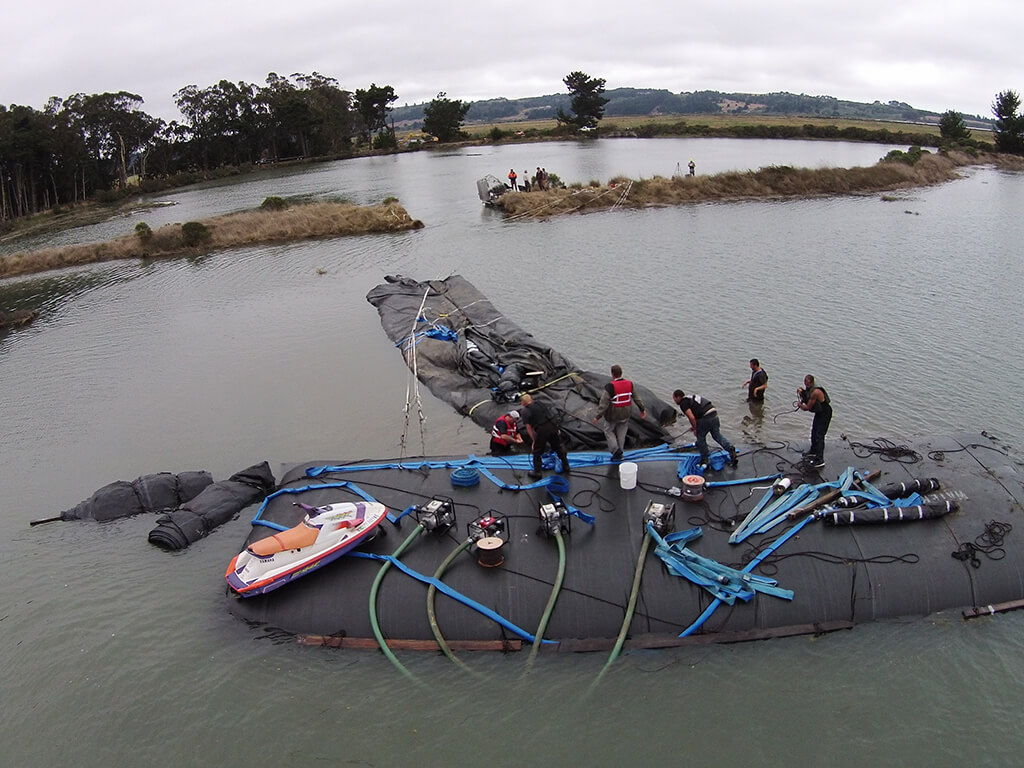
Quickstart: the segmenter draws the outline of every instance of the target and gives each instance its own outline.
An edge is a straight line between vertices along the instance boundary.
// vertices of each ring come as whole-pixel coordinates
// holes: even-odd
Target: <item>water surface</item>
[[[1015,764],[1024,740],[1012,726],[1024,702],[1023,617],[1012,614],[964,624],[957,615],[907,619],[823,637],[624,655],[594,690],[604,655],[543,656],[528,675],[521,655],[469,655],[481,677],[467,676],[440,656],[407,653],[401,658],[424,687],[402,678],[380,654],[302,648],[268,628],[247,626],[226,614],[222,572],[248,532],[248,517],[233,521],[182,553],[166,554],[145,542],[152,516],[106,524],[68,523],[28,528],[27,520],[55,515],[109,482],[164,470],[208,469],[219,479],[266,458],[278,474],[286,462],[396,456],[403,435],[409,375],[364,294],[391,272],[423,279],[463,273],[514,320],[585,368],[603,370],[614,361],[667,399],[676,386],[713,398],[731,438],[803,446],[811,424],[791,406],[803,373],[814,373],[829,390],[837,410],[829,440],[990,431],[1014,444],[1024,429],[1015,391],[1024,374],[1016,343],[1024,324],[1018,300],[1024,177],[987,168],[967,169],[962,180],[894,196],[709,204],[508,223],[479,205],[474,179],[542,165],[569,182],[671,174],[693,156],[699,173],[767,165],[871,165],[888,148],[832,143],[707,140],[629,140],[484,148],[357,160],[198,187],[158,197],[174,204],[52,238],[53,243],[101,239],[148,224],[196,219],[257,204],[268,195],[344,196],[366,203],[394,194],[426,227],[415,232],[258,248],[148,264],[125,262],[10,281],[0,287],[3,300],[44,308],[36,324],[0,338],[3,581],[0,619],[5,754],[11,765],[461,765],[701,763],[775,765]],[[429,453],[486,451],[486,434],[423,390]],[[755,355],[771,375],[765,419],[751,423],[741,387]]]

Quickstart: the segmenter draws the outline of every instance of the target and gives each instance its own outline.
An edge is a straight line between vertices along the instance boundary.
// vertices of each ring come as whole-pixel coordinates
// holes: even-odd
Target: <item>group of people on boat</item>
[[[541,478],[541,457],[548,447],[558,455],[564,472],[569,472],[570,468],[566,452],[562,445],[557,418],[549,406],[524,393],[519,398],[520,408],[509,410],[495,421],[491,431],[490,450],[495,456],[511,453],[527,442],[519,431],[522,424],[530,438],[533,466],[530,476],[535,480]],[[614,364],[610,368],[611,379],[602,389],[593,423],[602,424],[612,461],[622,461],[629,422],[635,406],[642,420],[646,418],[646,407],[634,389],[632,381],[624,378],[621,366]],[[673,391],[673,400],[687,420],[693,433],[702,468],[708,468],[710,455],[707,438],[711,437],[729,454],[730,462],[734,467],[738,459],[737,448],[722,434],[718,412],[711,400],[696,393],[688,394],[681,389]],[[832,416],[831,402],[826,390],[817,384],[812,375],[806,375],[797,392],[796,408],[813,414],[809,450],[804,456],[810,467],[817,469],[824,466],[824,441]],[[747,389],[747,399],[753,405],[763,404],[769,376],[755,357],[749,361],[751,376],[740,386]]]

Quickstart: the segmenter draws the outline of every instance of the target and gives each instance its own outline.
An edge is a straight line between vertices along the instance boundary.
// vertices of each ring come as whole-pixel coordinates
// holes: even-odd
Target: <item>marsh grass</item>
[[[122,259],[148,259],[187,256],[192,257],[219,250],[264,244],[372,233],[396,232],[423,227],[422,222],[412,219],[404,208],[393,198],[378,206],[360,206],[345,202],[315,202],[281,208],[272,207],[226,215],[197,222],[166,225],[154,231],[143,225],[137,226],[135,233],[106,242],[75,245],[14,254],[8,257],[0,257],[0,278],[29,274],[66,267]]]
[[[925,152],[913,165],[902,162],[881,162],[869,167],[807,169],[784,166],[772,166],[749,172],[727,172],[715,175],[662,177],[634,180],[617,177],[604,186],[527,193],[511,192],[500,198],[499,203],[509,217],[548,217],[567,213],[605,210],[613,207],[640,208],[703,202],[755,199],[778,199],[870,194],[937,184],[957,177],[957,169],[962,166],[996,162],[1003,163],[1003,159],[956,152],[933,154]]]

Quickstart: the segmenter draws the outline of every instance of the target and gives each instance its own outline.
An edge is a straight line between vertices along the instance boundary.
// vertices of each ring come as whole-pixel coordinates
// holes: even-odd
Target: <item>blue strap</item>
[[[814,519],[814,515],[810,515],[788,530],[769,546],[755,557],[741,570],[745,573],[749,573],[766,558],[774,552],[812,520]],[[715,597],[702,614],[686,629],[678,637],[686,637],[699,629],[723,601]]]
[[[585,513],[565,501],[553,491],[552,486],[553,484],[549,484],[547,490],[550,497],[558,503],[562,504],[566,509],[568,513],[577,517],[584,522],[590,525],[594,524],[597,519],[593,516]]]
[[[262,514],[271,500],[281,495],[302,493],[308,491],[329,488],[344,488],[351,491],[365,500],[375,504],[377,500],[350,481],[340,481],[333,483],[327,483],[298,487],[283,488],[267,496],[261,504],[250,524],[255,525],[261,525],[279,531],[289,530],[290,526],[285,526],[261,519]]]
[[[399,559],[391,555],[385,555],[354,551],[349,551],[347,555],[362,558],[389,562],[410,576],[426,584],[434,586],[438,590],[489,618],[530,643],[535,642],[535,636],[520,628],[490,609],[453,589],[438,579],[424,575],[407,566]],[[545,639],[541,641],[546,644],[558,644],[558,641]]]
[[[776,474],[750,478],[742,478],[724,481],[705,481],[705,488],[713,488],[760,482],[773,481],[783,476],[780,472]]]

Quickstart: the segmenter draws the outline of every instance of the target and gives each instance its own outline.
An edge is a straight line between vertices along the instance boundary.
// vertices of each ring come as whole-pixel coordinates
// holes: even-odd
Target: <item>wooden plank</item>
[[[362,649],[378,649],[379,645],[376,639],[317,635],[297,635],[297,641],[299,645],[339,648]],[[515,640],[452,640],[447,642],[452,651],[488,651],[517,652],[522,649],[523,641],[515,638]],[[386,643],[391,650],[432,651],[440,652],[440,647],[436,641],[412,639],[387,639]]]

